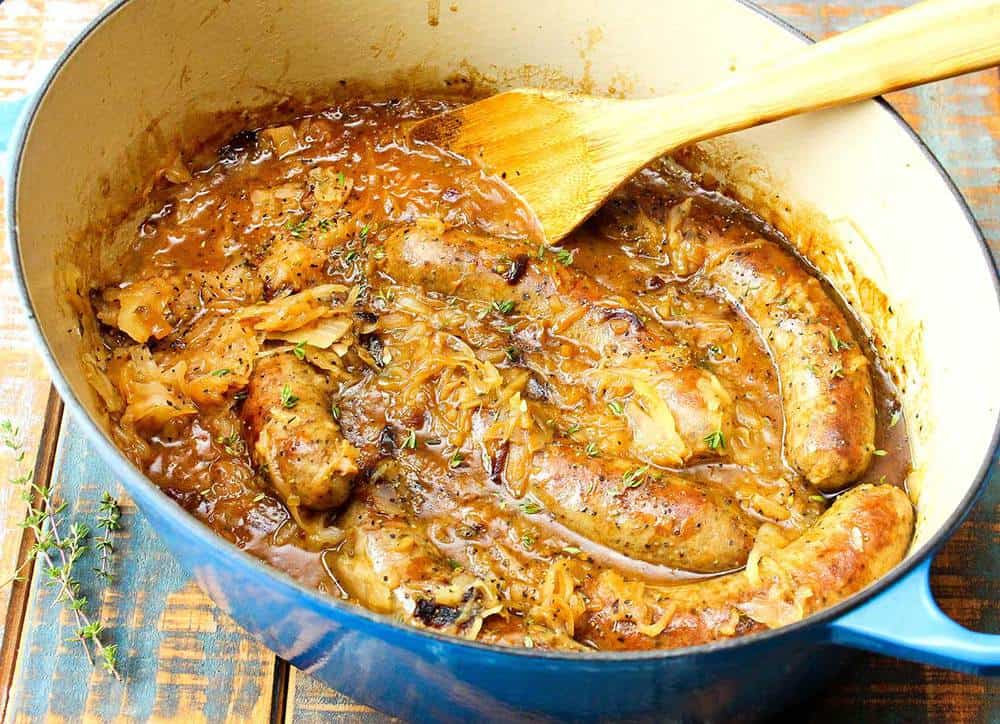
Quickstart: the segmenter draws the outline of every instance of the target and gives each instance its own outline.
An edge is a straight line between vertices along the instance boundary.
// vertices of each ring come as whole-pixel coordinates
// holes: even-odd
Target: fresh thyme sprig
[[[32,471],[10,478],[11,483],[22,489],[21,496],[29,508],[20,526],[32,532],[35,540],[24,563],[7,583],[17,579],[25,567],[37,559],[41,560],[46,584],[57,588],[56,602],[64,604],[74,617],[76,628],[73,638],[80,641],[91,664],[95,664],[95,652],[103,668],[120,681],[122,677],[118,669],[118,647],[114,644],[105,644],[102,640],[103,626],[101,622],[92,620],[87,613],[88,599],[81,592],[81,584],[74,574],[74,565],[87,550],[86,541],[90,531],[84,523],[74,522],[65,535],[61,530],[66,503],[57,501],[51,487],[38,484],[33,478]],[[6,419],[0,423],[0,443],[12,451],[16,462],[21,462],[25,456],[19,429]],[[106,494],[102,504],[99,525],[105,529],[105,538],[119,526],[120,512],[116,501]],[[105,506],[105,499],[114,503],[113,509]],[[102,551],[102,568],[106,565]],[[110,557],[110,539],[108,543]]]
[[[100,560],[99,567],[94,569],[95,573],[109,583],[114,580],[114,575],[111,569],[112,559],[114,552],[112,533],[120,529],[121,510],[118,502],[110,493],[104,492],[98,509],[98,527],[103,531],[103,535],[95,541],[95,546],[100,554]]]

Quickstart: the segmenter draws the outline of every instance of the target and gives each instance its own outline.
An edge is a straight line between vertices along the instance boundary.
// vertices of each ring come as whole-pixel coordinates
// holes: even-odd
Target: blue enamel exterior
[[[72,413],[166,544],[221,609],[279,655],[354,699],[414,721],[447,721],[532,719],[736,720],[757,718],[811,692],[834,673],[846,654],[843,645],[977,673],[1000,673],[1000,637],[968,631],[944,616],[934,603],[927,580],[934,552],[958,526],[988,484],[996,467],[996,430],[992,454],[980,471],[980,483],[931,542],[894,572],[864,592],[805,621],[777,630],[701,647],[659,652],[573,654],[492,648],[414,629],[307,589],[216,536],[159,491],[116,450],[88,416],[63,379],[35,321],[20,264],[15,211],[16,181],[26,130],[49,83],[33,102],[0,103],[0,153],[15,134],[8,212],[11,252],[26,309],[55,385]],[[965,209],[970,225],[976,224],[963,199],[938,163],[939,170]],[[83,37],[128,0],[119,0],[85,31]],[[980,232],[985,261],[996,277],[996,269]],[[74,43],[57,63],[50,80],[78,45]]]

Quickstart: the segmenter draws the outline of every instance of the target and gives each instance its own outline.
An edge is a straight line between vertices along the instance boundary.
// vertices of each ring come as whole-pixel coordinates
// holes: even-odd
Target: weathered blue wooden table
[[[9,262],[0,250],[0,419],[14,419],[30,453],[38,451],[37,477],[57,482],[71,512],[93,521],[101,492],[109,489],[122,500],[124,525],[115,556],[116,582],[106,589],[90,571],[89,559],[80,566],[93,611],[108,625],[107,638],[120,646],[123,683],[90,666],[77,642],[70,640],[74,624],[38,575],[0,591],[0,622],[4,623],[0,658],[0,703],[6,720],[104,720],[382,721],[384,717],[299,674],[246,636],[218,611],[177,566],[69,418],[64,418],[37,357],[31,349],[13,292]],[[889,97],[924,138],[962,188],[996,255],[1000,250],[1000,76],[996,69]],[[995,682],[867,655],[859,655],[822,697],[800,707],[793,715],[803,721],[1000,721],[1000,686]],[[1000,485],[994,484],[975,512],[936,561],[934,587],[945,610],[965,625],[1000,633]],[[0,98],[23,94],[69,39],[106,4],[106,0],[8,0],[0,6]],[[817,38],[909,4],[868,0],[792,3],[769,0],[761,4]],[[9,489],[0,489],[0,578],[10,574],[27,553],[20,528],[16,527],[24,509]],[[0,455],[0,476],[11,477],[17,467],[11,456]]]

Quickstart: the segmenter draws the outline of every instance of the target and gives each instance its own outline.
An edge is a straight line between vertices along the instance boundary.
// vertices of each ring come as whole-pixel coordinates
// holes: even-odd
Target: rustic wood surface
[[[0,248],[0,417],[17,423],[28,453],[20,464],[7,454],[0,455],[0,474],[5,480],[37,458],[36,475],[54,478],[72,513],[92,522],[101,491],[110,490],[123,501],[124,525],[115,562],[118,581],[106,591],[91,574],[81,576],[95,614],[107,623],[109,639],[120,643],[124,684],[90,668],[78,644],[67,640],[73,628],[38,577],[0,590],[0,703],[5,721],[108,721],[113,720],[208,721],[381,722],[387,719],[291,669],[245,635],[213,607],[162,547],[150,527],[127,500],[114,476],[92,451],[50,390],[46,373],[26,332],[5,247]],[[890,96],[889,100],[924,138],[964,192],[996,256],[1000,254],[1000,74],[996,69]],[[1000,683],[860,653],[821,696],[785,714],[811,721],[1000,722]],[[995,483],[934,564],[934,591],[945,610],[965,626],[1000,633],[1000,485]],[[19,97],[31,89],[65,44],[107,4],[107,0],[7,0],[0,5],[0,100]],[[911,3],[876,0],[788,3],[767,0],[761,4],[817,39]],[[0,579],[6,579],[23,560],[27,545],[17,524],[24,508],[8,486],[0,486]],[[80,570],[90,571],[86,558]]]

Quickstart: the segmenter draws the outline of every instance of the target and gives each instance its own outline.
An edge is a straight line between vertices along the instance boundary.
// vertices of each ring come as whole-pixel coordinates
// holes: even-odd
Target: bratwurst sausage
[[[839,602],[883,576],[904,557],[913,534],[913,508],[904,491],[891,485],[861,485],[841,495],[810,529],[784,547],[768,552],[751,568],[711,580],[645,591],[652,608],[648,622],[622,615],[614,600],[621,586],[609,578],[592,580],[584,585],[589,604],[577,638],[592,641],[601,648],[674,648],[700,644],[788,624]]]
[[[745,563],[758,525],[744,513],[735,499],[725,493],[627,459],[588,456],[579,445],[554,440],[530,456],[525,489],[542,507],[528,515],[548,513],[572,531],[632,558],[680,570],[703,573],[719,573],[737,568]],[[372,423],[385,401],[371,396],[356,396],[343,401],[340,422],[344,433],[360,452],[361,468],[369,467],[391,455],[420,484],[445,489],[461,489],[452,476],[488,476],[480,467],[479,456],[467,455],[466,467],[456,470],[435,462],[417,448],[397,447],[382,455],[377,448],[378,425]],[[474,425],[472,436],[473,447],[495,452],[497,441],[482,439],[484,426]],[[499,485],[509,457],[492,455],[498,469],[488,474]],[[522,510],[531,512],[530,499],[523,501]],[[489,419],[491,415],[485,410],[482,417]]]
[[[756,527],[744,515],[735,499],[725,494],[679,477],[620,459],[592,459],[565,444],[554,443],[534,455],[528,481],[530,490],[561,523],[578,533],[635,559],[692,572],[713,573],[735,569],[743,565],[752,546]]]
[[[570,341],[594,354],[595,364],[609,371],[604,378],[631,385],[632,397],[624,411],[634,430],[636,456],[663,465],[676,465],[698,457],[717,457],[719,447],[712,436],[727,435],[732,416],[730,398],[712,372],[693,366],[684,347],[676,343],[667,330],[641,320],[633,310],[640,308],[633,298],[617,297],[596,282],[559,262],[551,252],[540,259],[515,242],[455,231],[441,232],[428,225],[406,226],[387,240],[380,268],[399,283],[414,285],[433,292],[488,303],[511,299],[514,314],[523,314],[544,326],[549,336]],[[645,433],[653,428],[659,430],[653,441]],[[600,388],[599,374],[592,378]],[[665,408],[669,415],[657,414]]]
[[[788,460],[805,477],[823,491],[835,491],[861,476],[870,464],[873,451],[876,421],[870,365],[843,313],[820,284],[791,254],[772,241],[739,233],[730,234],[706,224],[690,222],[694,201],[689,199],[668,211],[666,243],[672,266],[680,275],[695,275],[724,292],[753,322],[772,353],[779,375],[785,420],[785,443]]]
[[[242,414],[248,433],[248,441],[256,464],[266,468],[266,473],[276,491],[293,512],[300,506],[315,510],[331,510],[344,503],[350,492],[351,482],[358,472],[358,450],[345,440],[331,413],[329,386],[324,376],[308,364],[289,353],[275,353],[258,360],[251,375]]]
[[[452,563],[410,520],[413,512],[404,510],[398,502],[399,494],[390,483],[380,483],[358,490],[358,498],[345,509],[338,521],[345,533],[345,541],[332,558],[332,569],[340,585],[367,608],[378,612],[399,615],[409,623],[475,639],[484,619],[501,610],[499,595],[494,585]]]

